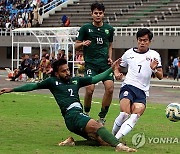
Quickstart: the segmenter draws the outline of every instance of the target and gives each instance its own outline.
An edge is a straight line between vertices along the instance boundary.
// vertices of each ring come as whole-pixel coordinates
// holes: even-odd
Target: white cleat
[[[75,142],[73,138],[72,137],[68,137],[66,140],[59,143],[57,144],[60,146],[75,146]]]

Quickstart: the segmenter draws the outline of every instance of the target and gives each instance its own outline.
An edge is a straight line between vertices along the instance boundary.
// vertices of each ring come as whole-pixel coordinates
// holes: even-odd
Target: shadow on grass
[[[81,145],[86,146],[101,146],[97,141],[91,140],[78,140],[80,141],[75,141],[75,145],[78,146],[83,146]]]

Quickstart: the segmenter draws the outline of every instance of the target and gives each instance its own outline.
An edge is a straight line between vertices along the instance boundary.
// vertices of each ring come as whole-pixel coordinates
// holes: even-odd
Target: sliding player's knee
[[[99,123],[93,119],[91,119],[88,123],[86,127],[86,132],[89,133],[96,133],[98,129],[102,127],[102,124]]]

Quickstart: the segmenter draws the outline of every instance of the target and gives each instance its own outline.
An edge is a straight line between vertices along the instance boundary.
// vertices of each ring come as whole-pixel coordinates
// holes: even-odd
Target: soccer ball
[[[170,103],[166,108],[166,117],[171,121],[176,122],[180,120],[180,104],[178,103]]]

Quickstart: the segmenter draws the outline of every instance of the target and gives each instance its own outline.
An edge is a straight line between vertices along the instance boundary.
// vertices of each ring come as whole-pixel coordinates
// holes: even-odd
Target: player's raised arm
[[[22,92],[31,91],[37,89],[38,87],[37,83],[29,83],[18,87],[12,88],[4,88],[0,91],[0,95],[5,93],[16,92]]]
[[[161,67],[157,68],[159,67],[157,67],[159,62],[157,62],[159,61],[155,58],[151,60],[150,66],[152,70],[156,76],[159,80],[163,79],[163,71]]]

